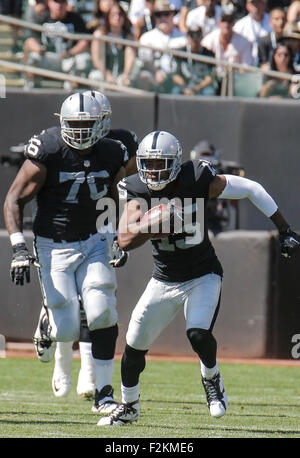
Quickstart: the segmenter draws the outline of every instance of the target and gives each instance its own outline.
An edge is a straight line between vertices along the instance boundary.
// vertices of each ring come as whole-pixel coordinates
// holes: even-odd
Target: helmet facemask
[[[136,158],[139,176],[142,182],[146,184],[148,188],[155,191],[159,191],[165,188],[168,184],[176,179],[181,169],[181,163],[182,149],[180,144],[176,137],[170,133],[165,131],[155,131],[145,136],[139,145]]]
[[[175,180],[180,170],[180,158],[175,156],[172,153],[168,155],[160,150],[150,150],[145,152],[145,154],[139,154],[137,157],[137,167],[141,181],[146,184],[149,189],[157,191],[164,189],[169,183]]]
[[[84,95],[80,93],[76,93],[67,98],[62,105],[60,115],[61,132],[62,138],[67,145],[78,150],[84,150],[91,147],[102,138],[102,124],[101,126],[102,116],[99,104],[94,98],[88,95]]]
[[[92,146],[101,138],[100,131],[100,123],[99,119],[79,120],[80,116],[75,119],[68,119],[64,118],[61,123],[61,132],[63,140],[70,146],[76,149],[83,150],[88,148]]]

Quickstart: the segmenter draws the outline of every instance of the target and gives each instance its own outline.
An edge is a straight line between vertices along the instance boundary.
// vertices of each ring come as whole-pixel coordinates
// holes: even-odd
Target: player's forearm
[[[287,230],[289,227],[289,225],[279,210],[277,210],[270,218],[278,230],[279,232],[283,232]]]
[[[4,205],[4,219],[6,228],[9,234],[10,235],[14,233],[22,232],[23,228],[23,206],[18,203],[10,194],[6,198]]]
[[[125,251],[129,251],[137,248],[141,246],[147,241],[151,238],[151,234],[147,233],[140,233],[135,234],[129,231],[125,233],[123,231],[123,233],[119,231],[118,234],[118,243],[120,247],[121,248]]]
[[[129,216],[125,211],[121,218],[118,230],[118,241],[119,245],[122,250],[127,251],[133,250],[141,246],[151,238],[150,232],[148,228],[148,222],[142,223],[140,221],[141,212],[138,208],[138,210],[131,212]]]

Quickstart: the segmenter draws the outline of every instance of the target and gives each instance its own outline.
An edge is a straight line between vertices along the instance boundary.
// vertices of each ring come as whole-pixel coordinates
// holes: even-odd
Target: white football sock
[[[100,391],[104,386],[108,385],[112,385],[112,381],[114,366],[114,359],[108,360],[106,360],[94,359],[95,365],[96,376],[97,390]]]
[[[121,384],[122,403],[128,403],[133,402],[139,399],[139,382],[136,386],[132,387],[126,387]]]
[[[200,361],[201,368],[201,372],[202,376],[206,379],[210,379],[214,377],[218,371],[218,363],[212,368],[208,368]]]
[[[92,346],[91,342],[79,342],[79,346],[81,361],[81,369],[84,370],[89,370],[87,371],[93,370],[94,372],[94,368],[95,364],[94,359],[92,355]]]
[[[73,347],[73,342],[57,342],[57,344],[55,354],[55,372],[64,373],[62,374],[70,375],[71,371],[73,352],[72,345]]]

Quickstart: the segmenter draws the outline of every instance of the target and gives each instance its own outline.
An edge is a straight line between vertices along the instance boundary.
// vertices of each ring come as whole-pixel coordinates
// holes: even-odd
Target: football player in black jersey
[[[101,108],[102,121],[101,126],[103,138],[109,138],[120,141],[125,145],[128,153],[128,160],[125,164],[125,171],[126,177],[136,172],[136,153],[138,146],[138,141],[135,133],[125,129],[111,129],[111,122],[112,112],[110,103],[107,97],[99,91],[86,91],[82,93],[94,97],[97,101]],[[77,390],[78,395],[87,399],[93,397],[95,393],[95,368],[91,348],[91,342],[85,314],[83,307],[81,305],[80,310],[81,323],[79,343],[79,347],[81,362],[81,366],[78,377]],[[70,390],[71,384],[71,371],[73,351],[73,342],[58,342],[56,347],[55,356],[55,364],[52,385],[55,396],[60,397],[67,396]],[[97,391],[93,411],[103,411],[103,406],[99,405],[98,398],[104,394]],[[60,383],[56,383],[56,379],[60,379]],[[122,262],[119,258],[118,263]],[[59,385],[60,389],[57,389]]]
[[[103,210],[98,210],[97,202],[104,197],[117,198],[116,184],[125,174],[125,165],[128,158],[126,149],[122,142],[103,137],[103,122],[100,105],[94,97],[77,93],[68,97],[62,105],[60,113],[60,127],[53,127],[31,138],[25,150],[26,159],[8,192],[4,207],[4,215],[13,250],[11,269],[12,281],[20,285],[30,280],[29,268],[31,260],[22,231],[23,206],[35,196],[37,201],[37,210],[33,225],[35,254],[43,298],[43,305],[35,338],[36,351],[42,361],[52,360],[57,341],[73,342],[79,339],[80,320],[79,295],[87,317],[95,363],[97,390],[104,395],[99,399],[104,411],[110,411],[115,405],[111,384],[112,380],[115,346],[118,333],[116,303],[116,284],[115,273],[110,261],[117,262],[108,255],[106,236],[96,228],[97,219]],[[118,249],[117,256],[123,256]]]
[[[180,309],[184,308],[186,323],[186,333],[192,347],[200,359],[202,380],[210,413],[214,417],[221,417],[225,414],[228,402],[216,360],[217,344],[212,332],[218,312],[222,278],[222,267],[216,255],[208,236],[206,206],[209,198],[241,199],[248,198],[275,224],[280,234],[281,251],[284,256],[290,256],[299,246],[299,237],[292,231],[272,198],[261,185],[251,180],[234,175],[218,175],[209,162],[198,160],[181,163],[182,153],[180,143],[172,134],[162,131],[155,131],[146,136],[139,145],[137,157],[138,174],[124,179],[119,183],[119,197],[124,200],[124,211],[120,219],[118,234],[119,246],[125,250],[137,248],[150,239],[153,245],[154,271],[151,279],[132,313],[126,337],[126,344],[121,363],[121,379],[122,403],[107,416],[101,418],[97,425],[124,425],[137,420],[140,412],[139,395],[139,376],[145,367],[145,356],[151,345]],[[157,205],[157,200],[164,198],[164,204]],[[144,215],[144,208],[153,210]]]

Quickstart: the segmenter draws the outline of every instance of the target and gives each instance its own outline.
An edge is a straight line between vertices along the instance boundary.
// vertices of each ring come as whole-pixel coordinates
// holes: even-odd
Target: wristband
[[[22,232],[15,232],[17,233],[12,233],[10,236],[11,245],[13,246],[19,244],[26,244],[24,236]]]
[[[25,243],[20,243],[12,246],[12,250],[14,254],[20,251],[26,251],[28,252],[27,248]]]

